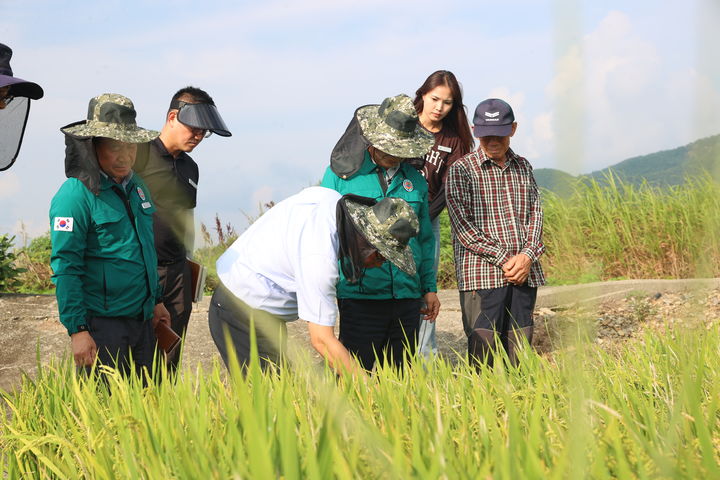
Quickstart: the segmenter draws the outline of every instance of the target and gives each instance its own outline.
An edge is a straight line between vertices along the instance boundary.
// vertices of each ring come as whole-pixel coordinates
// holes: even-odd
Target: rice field
[[[546,256],[544,262],[548,275],[557,283],[578,283],[578,279],[590,281],[618,278],[691,278],[720,276],[720,184],[706,176],[689,179],[682,185],[662,189],[647,185],[635,186],[624,183],[609,175],[604,182],[579,183],[572,194],[565,198],[549,193],[544,194]]]
[[[573,323],[575,330],[562,332],[561,349],[543,357],[526,348],[517,368],[502,364],[477,372],[462,359],[417,360],[402,373],[383,368],[366,378],[338,378],[327,367],[305,357],[295,358],[291,367],[266,374],[253,364],[245,376],[216,363],[210,370],[186,369],[179,378],[146,385],[105,371],[108,386],[92,377],[78,377],[69,359],[42,366],[35,378],[24,378],[17,391],[2,392],[5,414],[0,424],[0,468],[4,478],[73,479],[380,478],[515,479],[720,478],[720,325],[716,319],[702,319],[619,344],[609,351],[589,341],[581,318]],[[622,277],[643,278],[720,276],[720,186],[707,177],[665,190],[625,185],[610,176],[605,183],[580,183],[569,197],[544,194],[546,255],[542,259],[552,283],[573,283]],[[448,282],[454,277],[448,220],[444,215],[441,277]]]
[[[708,175],[688,179],[684,184],[674,187],[658,188],[646,184],[634,187],[609,174],[603,181],[578,181],[568,196],[560,196],[548,191],[542,191],[544,215],[544,240],[546,251],[541,260],[550,284],[573,284],[616,279],[720,277],[720,184]],[[441,264],[437,280],[443,288],[454,288],[456,284],[450,225],[447,213],[441,215]]]
[[[43,368],[34,380],[26,378],[18,391],[3,393],[7,415],[0,428],[0,458],[5,478],[129,479],[144,478],[204,479],[209,478],[446,478],[450,479],[683,478],[720,478],[720,328],[717,322],[671,331],[662,337],[651,333],[610,353],[584,340],[580,331],[569,347],[544,358],[524,349],[519,368],[500,365],[477,372],[463,361],[455,365],[441,359],[425,363],[417,361],[402,374],[386,368],[365,379],[339,379],[324,366],[298,360],[292,367],[265,374],[254,364],[245,377],[216,364],[210,371],[197,370],[178,379],[148,386],[108,373],[109,390],[91,378],[79,378],[67,360]]]

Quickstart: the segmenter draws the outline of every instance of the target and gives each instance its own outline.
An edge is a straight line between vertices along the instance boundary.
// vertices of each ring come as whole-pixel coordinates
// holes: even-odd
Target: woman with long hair
[[[416,92],[414,103],[421,125],[435,135],[435,142],[432,148],[426,155],[422,172],[428,184],[429,211],[436,242],[434,268],[437,273],[440,253],[440,232],[439,215],[445,207],[445,182],[449,168],[455,161],[472,151],[474,143],[462,97],[461,88],[454,74],[446,70],[438,70],[430,75]],[[418,344],[420,352],[425,356],[436,353],[437,349],[434,320],[426,320],[425,316],[421,316],[418,334]]]

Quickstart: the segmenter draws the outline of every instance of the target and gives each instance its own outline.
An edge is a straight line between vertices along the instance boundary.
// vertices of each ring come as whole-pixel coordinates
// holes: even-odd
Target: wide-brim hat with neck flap
[[[409,275],[415,275],[416,267],[412,250],[408,244],[411,238],[417,236],[419,231],[419,221],[415,212],[409,204],[403,199],[391,197],[385,197],[374,205],[370,206],[355,202],[348,198],[344,199],[349,216],[362,236],[387,260]]]
[[[417,113],[412,101],[407,95],[402,94],[392,97],[388,97],[379,105],[369,105],[359,108],[356,112],[356,117],[359,123],[363,135],[371,145],[383,152],[399,158],[415,158],[424,157],[434,144],[435,138],[433,134],[422,127],[419,122]]]
[[[12,49],[6,45],[0,43],[0,88],[10,86],[10,95],[17,97],[26,97],[35,100],[42,98],[44,94],[43,89],[36,83],[24,80],[13,76],[13,72],[10,63],[12,55]]]
[[[68,135],[80,137],[105,137],[128,143],[143,143],[148,142],[159,136],[159,132],[138,127],[136,123],[136,112],[130,99],[122,95],[111,93],[104,93],[90,100],[88,109],[87,120],[76,122],[61,128],[62,132]]]

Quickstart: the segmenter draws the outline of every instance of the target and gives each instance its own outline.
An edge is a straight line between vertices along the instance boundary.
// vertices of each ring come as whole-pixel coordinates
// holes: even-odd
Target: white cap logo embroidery
[[[500,112],[485,112],[485,116],[489,118],[494,118],[499,116]]]

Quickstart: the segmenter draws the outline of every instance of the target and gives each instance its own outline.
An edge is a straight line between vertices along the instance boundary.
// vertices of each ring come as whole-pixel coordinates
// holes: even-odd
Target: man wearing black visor
[[[138,146],[135,170],[145,181],[155,202],[157,210],[153,216],[155,241],[158,259],[158,271],[163,290],[164,303],[171,316],[171,324],[174,331],[183,337],[188,324],[192,306],[190,266],[185,259],[192,255],[194,239],[194,223],[193,210],[196,205],[197,189],[199,177],[198,166],[188,154],[204,139],[213,134],[225,137],[231,136],[211,97],[203,90],[188,86],[178,91],[172,98],[165,123],[158,138],[146,144]],[[179,359],[170,359],[171,369],[176,367]]]

